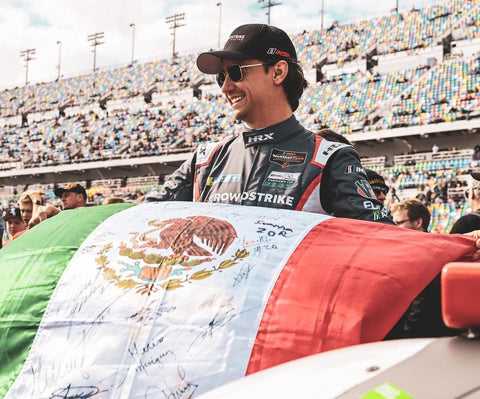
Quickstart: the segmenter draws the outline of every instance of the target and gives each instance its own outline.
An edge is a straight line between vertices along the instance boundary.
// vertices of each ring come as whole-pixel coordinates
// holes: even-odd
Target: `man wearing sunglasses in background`
[[[467,200],[471,208],[472,212],[459,218],[454,224],[450,232],[451,234],[460,233],[469,233],[480,229],[480,172],[476,173],[471,173],[471,181],[465,193],[466,200]]]
[[[242,120],[245,125],[242,134],[223,142],[202,144],[195,152],[165,183],[162,192],[147,194],[146,201],[164,200],[199,201],[269,207],[306,211],[393,224],[382,204],[376,197],[368,181],[357,152],[348,144],[329,141],[307,130],[299,124],[293,113],[298,107],[300,98],[307,85],[293,43],[284,31],[275,27],[261,24],[246,24],[238,27],[232,32],[223,50],[200,53],[197,59],[198,69],[207,74],[214,74],[223,94],[230,105],[236,120]]]
[[[369,169],[365,169],[367,176],[369,182],[375,194],[377,199],[383,203],[385,202],[389,189],[385,182],[384,178],[379,174],[373,170]]]

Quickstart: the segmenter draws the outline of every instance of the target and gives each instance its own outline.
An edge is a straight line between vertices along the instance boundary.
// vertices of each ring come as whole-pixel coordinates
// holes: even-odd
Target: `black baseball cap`
[[[20,208],[16,207],[10,207],[4,211],[3,218],[6,221],[10,219],[18,219],[23,220],[23,217],[22,219]]]
[[[369,169],[365,169],[367,176],[368,179],[370,184],[374,190],[378,189],[379,190],[385,190],[388,194],[389,188],[386,184],[384,178],[379,174],[373,170]]]
[[[263,24],[246,24],[238,27],[232,32],[223,49],[219,51],[212,51],[201,53],[197,59],[197,66],[200,71],[207,74],[215,74],[221,72],[221,65],[222,59],[235,60],[253,59],[264,60],[290,60],[297,61],[297,57],[295,48],[287,33],[276,27]]]
[[[69,183],[63,188],[58,188],[54,190],[55,195],[58,197],[62,197],[63,193],[66,192],[73,192],[77,193],[82,194],[85,199],[86,199],[87,195],[85,188],[78,183]]]

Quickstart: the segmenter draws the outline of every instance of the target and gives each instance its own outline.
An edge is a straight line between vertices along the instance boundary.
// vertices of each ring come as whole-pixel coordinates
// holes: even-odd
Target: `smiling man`
[[[275,27],[261,24],[246,24],[238,27],[232,32],[223,50],[200,53],[197,59],[197,66],[203,73],[216,75],[216,80],[223,94],[230,105],[235,119],[245,122],[242,134],[223,142],[202,144],[190,158],[166,181],[162,191],[149,194],[146,201],[169,200],[212,202],[300,210],[351,218],[391,223],[382,203],[378,201],[368,181],[357,152],[348,144],[329,141],[307,130],[299,124],[293,113],[298,107],[300,98],[307,84],[292,41],[284,31]]]

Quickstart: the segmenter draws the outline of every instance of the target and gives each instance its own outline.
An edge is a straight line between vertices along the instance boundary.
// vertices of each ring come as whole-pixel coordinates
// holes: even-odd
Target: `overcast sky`
[[[167,17],[184,13],[184,25],[176,30],[175,48],[180,54],[197,52],[217,47],[220,33],[221,45],[235,27],[244,23],[267,23],[265,3],[282,3],[271,8],[270,23],[284,29],[290,34],[320,26],[322,0],[222,0],[117,0],[0,0],[0,87],[8,87],[25,84],[26,72],[25,63],[19,52],[35,48],[35,54],[29,63],[28,80],[32,82],[56,80],[60,58],[61,74],[65,77],[91,72],[93,68],[93,52],[86,36],[99,32],[104,32],[104,43],[97,48],[96,66],[102,69],[127,65],[131,61],[133,36],[135,37],[133,49],[135,60],[145,61],[169,57],[172,53],[172,33],[165,21]],[[341,23],[356,21],[386,14],[398,3],[401,10],[444,2],[440,0],[396,0],[324,0],[324,27],[337,20]]]

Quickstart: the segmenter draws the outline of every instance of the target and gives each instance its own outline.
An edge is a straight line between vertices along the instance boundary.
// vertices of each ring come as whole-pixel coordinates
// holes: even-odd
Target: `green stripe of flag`
[[[0,250],[0,397],[4,396],[20,372],[28,354],[51,295],[66,266],[81,244],[97,226],[110,216],[133,205],[123,203],[64,211],[54,217],[43,222]]]

